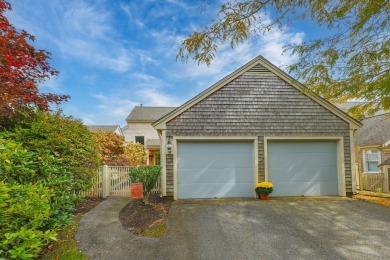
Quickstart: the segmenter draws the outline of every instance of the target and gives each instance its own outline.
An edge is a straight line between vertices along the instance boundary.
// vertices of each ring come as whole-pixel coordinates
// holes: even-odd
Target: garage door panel
[[[287,182],[289,183],[283,182],[285,183],[277,183],[277,186],[275,186],[275,192],[272,193],[272,196],[330,196],[334,195],[334,187],[337,187],[337,182],[325,182],[327,183],[321,182]]]
[[[216,169],[212,169],[212,172],[209,171],[211,170],[206,168],[204,169],[186,169],[186,174],[181,174],[178,183],[181,184],[208,183],[241,183],[239,182],[253,183],[253,173],[252,168],[242,168],[236,169],[232,168],[228,169],[224,168]],[[212,178],[209,176],[212,175]]]
[[[253,183],[200,183],[195,185],[193,184],[181,184],[179,187],[179,192],[178,197],[182,199],[197,198],[213,198],[236,197],[253,197]],[[248,195],[248,191],[250,191]]]
[[[337,153],[337,144],[333,141],[289,141],[285,142],[282,141],[278,142],[268,142],[268,167],[269,181],[273,182],[275,187],[272,196],[299,196],[303,195],[308,196],[338,195]]]
[[[203,143],[195,142],[190,143],[186,143],[186,145],[180,145],[180,155],[189,154],[201,154],[199,155],[206,154],[238,154],[247,153],[248,147],[253,145],[249,142],[245,143],[239,142],[241,143],[235,142],[207,142]]]
[[[233,197],[253,197],[254,178],[253,173],[253,144],[248,142],[229,142],[225,143],[219,142],[189,142],[187,143],[178,143],[177,177],[178,191],[178,198],[198,198]]]
[[[282,167],[278,168],[273,168],[272,175],[272,179],[275,181],[287,182],[288,180],[297,181],[305,181],[309,180],[314,182],[317,181],[334,181],[333,172],[337,171],[336,167],[330,166],[329,167],[313,168],[308,169],[304,168],[295,167],[291,169],[286,170],[286,169]]]
[[[294,166],[302,164],[306,165],[306,167],[321,167],[326,166],[329,164],[329,160],[335,160],[336,158],[336,154],[332,153],[311,153],[301,154],[303,153],[285,154],[284,152],[280,151],[273,157],[271,156],[270,164],[276,164],[289,165]]]
[[[207,153],[205,154],[181,154],[178,163],[178,169],[187,169],[196,168],[194,169],[203,168],[232,168],[230,167],[237,168],[242,167],[249,164],[253,162],[253,158],[249,157],[247,153],[243,154],[219,154],[221,153],[215,154]]]
[[[323,141],[307,142],[302,142],[290,141],[284,142],[272,142],[273,149],[269,151],[269,154],[278,154],[281,150],[285,153],[292,154],[296,153],[298,151],[301,153],[305,153],[309,154],[314,153],[326,153],[333,152],[334,150],[334,142]],[[317,150],[319,146],[321,146],[321,150]],[[299,146],[299,149],[296,148]]]

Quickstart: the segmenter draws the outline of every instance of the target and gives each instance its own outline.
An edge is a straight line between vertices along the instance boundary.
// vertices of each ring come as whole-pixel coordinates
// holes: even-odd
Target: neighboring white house
[[[148,165],[153,165],[157,163],[157,153],[160,149],[160,139],[157,131],[153,128],[151,124],[175,109],[177,107],[155,107],[139,106],[135,106],[126,119],[127,125],[121,129],[126,142],[136,142],[140,143],[146,147],[148,153],[147,162]]]

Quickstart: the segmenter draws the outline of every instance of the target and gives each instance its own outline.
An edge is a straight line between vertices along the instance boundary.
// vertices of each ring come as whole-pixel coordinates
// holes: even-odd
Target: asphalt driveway
[[[296,201],[292,200],[246,201],[181,201],[173,204],[168,217],[168,233],[163,239],[149,239],[136,237],[126,230],[119,227],[119,221],[111,233],[110,244],[106,246],[104,241],[93,242],[86,233],[85,224],[89,230],[97,228],[105,230],[107,237],[107,232],[101,221],[94,228],[93,215],[101,219],[105,216],[104,207],[108,209],[109,198],[95,208],[96,213],[87,214],[80,224],[77,240],[80,240],[80,249],[89,255],[93,259],[131,259],[135,256],[145,259],[390,259],[390,208],[355,200],[306,200]],[[113,220],[108,220],[112,226]],[[98,208],[103,207],[103,211]]]

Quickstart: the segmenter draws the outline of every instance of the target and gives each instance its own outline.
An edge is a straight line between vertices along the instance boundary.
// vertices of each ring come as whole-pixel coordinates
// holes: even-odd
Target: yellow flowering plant
[[[273,189],[273,185],[272,182],[261,182],[256,185],[255,190],[258,195],[261,194],[268,194],[272,193]]]

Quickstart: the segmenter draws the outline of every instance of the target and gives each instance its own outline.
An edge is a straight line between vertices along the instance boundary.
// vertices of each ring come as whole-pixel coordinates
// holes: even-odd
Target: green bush
[[[10,140],[0,138],[0,180],[5,180],[5,182],[15,184],[30,184],[39,182],[52,191],[53,195],[50,201],[51,211],[51,218],[44,223],[49,227],[59,227],[68,224],[72,215],[68,212],[74,208],[79,197],[75,194],[73,186],[74,184],[73,175],[66,170],[62,165],[61,159],[51,155],[50,151],[39,149],[34,153],[23,148],[21,144]]]
[[[133,183],[143,183],[144,195],[144,203],[148,203],[148,199],[151,191],[154,187],[158,181],[161,175],[161,166],[157,165],[153,166],[140,166],[132,168],[131,169],[129,173],[130,182]]]
[[[1,180],[0,185],[0,258],[11,259],[9,258],[24,259],[31,259],[37,257],[40,251],[47,245],[50,240],[55,240],[57,233],[52,229],[47,229],[47,223],[51,216],[51,211],[50,202],[54,195],[50,190],[42,184],[24,184],[26,185],[5,183]]]
[[[68,172],[62,165],[61,159],[52,155],[50,151],[38,148],[35,152],[26,150],[21,144],[11,140],[0,138],[0,242],[0,257],[9,258],[26,259],[35,257],[48,242],[55,237],[55,231],[70,222],[72,215],[70,212],[75,207],[76,201],[80,198],[74,193],[73,182],[73,175]]]
[[[59,112],[52,114],[47,112],[37,111],[32,112],[21,112],[18,118],[7,124],[5,131],[0,132],[0,137],[14,140],[22,144],[23,147],[29,151],[40,153],[42,149],[50,151],[51,155],[62,159],[58,164],[65,168],[67,172],[72,174],[73,178],[73,182],[72,186],[77,192],[88,187],[99,166],[99,158],[98,147],[94,140],[93,136],[82,122],[71,117],[66,117]]]
[[[98,151],[92,135],[81,122],[70,117],[66,117],[59,113],[53,114],[37,111],[22,112],[16,117],[2,125],[4,127],[0,132],[0,259],[5,258],[28,259],[37,257],[39,253],[51,240],[55,239],[56,231],[70,222],[72,216],[71,212],[79,199],[78,191],[88,186],[89,182],[96,173],[99,162]]]

